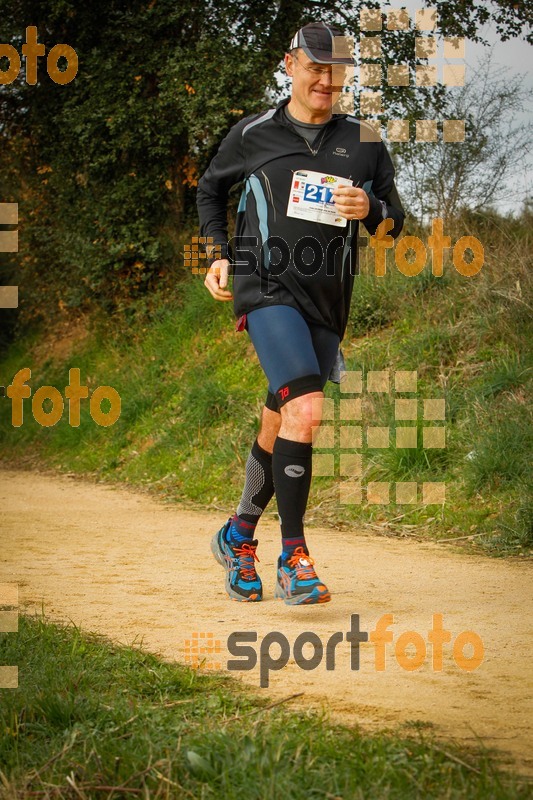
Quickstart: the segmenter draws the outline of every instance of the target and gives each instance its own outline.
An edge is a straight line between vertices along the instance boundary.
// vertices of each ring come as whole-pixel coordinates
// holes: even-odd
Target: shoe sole
[[[299,595],[287,596],[278,581],[276,585],[274,594],[275,598],[282,599],[288,605],[296,605],[319,604],[329,602],[331,599],[331,595],[325,586],[325,592],[316,591],[316,587],[315,586],[309,595]]]
[[[226,573],[225,587],[230,599],[240,602],[258,602],[262,600],[262,594],[254,594],[247,597],[240,595],[232,588],[230,580],[231,572],[223,552],[220,547],[218,540],[218,533],[213,536],[211,543],[211,550],[215,559],[224,569]]]

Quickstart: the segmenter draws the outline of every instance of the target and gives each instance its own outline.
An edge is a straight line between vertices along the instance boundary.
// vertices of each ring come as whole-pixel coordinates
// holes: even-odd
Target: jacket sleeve
[[[212,237],[214,245],[219,245],[221,249],[221,258],[228,258],[228,232],[227,209],[228,195],[231,188],[245,178],[245,165],[242,132],[248,120],[242,120],[233,126],[222,142],[217,153],[210,163],[206,171],[199,181],[197,191],[197,207],[200,224],[200,237]]]
[[[395,239],[402,231],[405,214],[394,181],[395,170],[390,156],[383,142],[380,142],[376,170],[369,193],[370,207],[368,216],[362,220],[370,235],[375,234],[378,226],[384,219],[389,218],[394,221],[394,228],[388,232]]]

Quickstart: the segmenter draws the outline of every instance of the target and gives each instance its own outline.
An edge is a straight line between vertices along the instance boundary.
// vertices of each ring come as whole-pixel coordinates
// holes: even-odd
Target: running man
[[[316,573],[304,536],[304,519],[311,482],[313,428],[320,425],[323,388],[334,367],[347,324],[357,260],[358,223],[362,222],[371,235],[386,218],[389,236],[397,237],[403,226],[404,213],[394,185],[394,168],[385,146],[368,125],[347,114],[331,113],[342,87],[332,85],[332,64],[354,64],[351,58],[334,55],[333,38],[343,33],[320,21],[306,25],[295,34],[285,57],[286,72],[292,79],[292,94],[272,109],[245,118],[232,127],[199,183],[197,199],[201,236],[211,237],[220,257],[212,262],[204,283],[214,299],[233,302],[239,330],[247,329],[269,384],[259,432],[247,460],[244,490],[235,513],[214,536],[211,546],[215,558],[226,568],[226,589],[231,599],[242,601],[262,600],[262,582],[256,570],[256,525],[275,492],[281,524],[282,551],[278,561],[275,595],[291,605],[329,602],[331,594]],[[234,239],[228,243],[227,200],[232,185],[243,183]],[[227,289],[231,262],[234,295]]]

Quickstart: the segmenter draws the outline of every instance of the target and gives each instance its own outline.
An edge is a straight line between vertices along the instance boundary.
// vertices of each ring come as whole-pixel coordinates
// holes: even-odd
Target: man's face
[[[326,115],[331,113],[332,106],[337,100],[342,88],[339,77],[343,70],[336,67],[334,73],[335,83],[340,85],[333,86],[332,79],[332,65],[318,64],[310,59],[300,48],[292,54],[285,54],[285,62],[287,74],[292,78],[292,99],[304,108],[312,115]]]

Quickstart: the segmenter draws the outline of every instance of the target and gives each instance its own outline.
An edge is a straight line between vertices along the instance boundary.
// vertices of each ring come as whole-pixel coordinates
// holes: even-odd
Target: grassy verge
[[[532,340],[532,275],[528,262],[528,221],[500,221],[479,234],[485,247],[485,266],[471,279],[458,274],[448,258],[441,278],[432,276],[429,264],[416,278],[400,274],[391,257],[386,277],[373,276],[371,249],[363,250],[361,275],[356,277],[350,319],[343,347],[349,370],[388,372],[392,381],[396,369],[418,372],[417,400],[418,420],[395,420],[395,393],[363,393],[363,424],[390,429],[390,447],[377,447],[362,436],[363,485],[371,481],[389,484],[389,499],[376,503],[341,504],[340,491],[350,478],[342,474],[339,430],[333,448],[335,475],[314,478],[306,523],[343,527],[364,524],[380,534],[452,539],[496,555],[527,555],[533,546],[531,503],[533,481],[529,465],[533,436],[532,390],[533,362],[528,342]],[[91,393],[98,385],[112,385],[122,398],[122,416],[112,427],[99,427],[91,417],[85,400],[80,427],[70,427],[67,408],[58,424],[44,429],[33,420],[30,400],[26,400],[23,426],[12,428],[10,402],[0,398],[0,440],[7,463],[47,464],[62,470],[143,486],[166,499],[231,513],[241,494],[243,469],[265,395],[265,381],[246,333],[235,333],[231,307],[213,302],[198,276],[188,276],[112,319],[91,318],[85,339],[65,351],[60,337],[43,328],[14,342],[0,365],[0,380],[5,386],[23,365],[32,368],[31,388],[52,384],[64,393],[70,367],[78,367]],[[446,484],[446,504],[423,504],[422,482],[438,482]],[[423,398],[445,399],[446,421],[423,420]],[[425,426],[446,426],[444,447],[424,448]],[[419,483],[413,503],[397,502],[396,483]],[[416,427],[415,447],[395,447],[398,427]],[[338,420],[342,392],[329,382],[325,394],[334,400]],[[275,514],[275,504],[266,513]]]
[[[205,674],[177,664],[163,663],[141,649],[120,647],[75,628],[52,625],[43,618],[20,617],[19,634],[0,634],[0,664],[19,664],[19,689],[0,690],[0,795],[6,798],[130,798],[241,798],[245,800],[276,800],[280,797],[346,799],[452,798],[523,798],[530,796],[526,783],[516,776],[500,771],[487,752],[469,751],[435,741],[429,729],[419,725],[406,726],[401,733],[372,735],[333,725],[315,712],[295,712],[282,705],[269,707],[269,701],[222,674]]]

